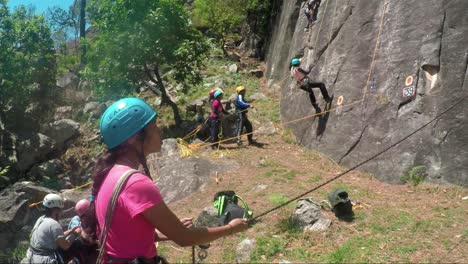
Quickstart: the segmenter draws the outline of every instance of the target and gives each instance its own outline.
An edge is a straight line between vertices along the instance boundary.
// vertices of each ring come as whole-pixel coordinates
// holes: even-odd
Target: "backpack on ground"
[[[253,212],[249,210],[249,208],[244,199],[237,195],[236,195],[234,191],[222,191],[215,194],[214,199],[214,207],[218,210],[219,224],[224,225],[228,224],[232,220],[238,218],[250,218],[253,216]],[[242,206],[238,206],[238,201],[242,201]]]

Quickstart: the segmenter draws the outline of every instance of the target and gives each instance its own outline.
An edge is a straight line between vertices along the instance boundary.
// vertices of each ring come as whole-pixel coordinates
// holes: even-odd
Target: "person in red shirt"
[[[290,66],[290,73],[292,78],[296,80],[297,84],[299,84],[301,89],[308,92],[310,101],[317,113],[322,112],[316,101],[316,98],[313,91],[313,88],[319,88],[325,101],[329,103],[333,100],[329,95],[327,90],[325,84],[321,82],[315,82],[311,81],[308,77],[310,70],[304,70],[300,65],[300,60],[297,58],[292,58]]]
[[[212,149],[217,149],[219,146],[219,139],[218,135],[220,131],[220,124],[221,126],[220,118],[222,114],[229,114],[224,108],[221,102],[221,101],[223,97],[223,92],[220,88],[213,93],[213,99],[211,102],[211,109],[212,111],[209,117],[210,123],[210,137],[212,145],[211,144]]]
[[[134,263],[163,263],[158,256],[155,242],[168,239],[181,246],[188,246],[204,244],[219,238],[248,229],[246,219],[234,219],[228,225],[210,228],[192,228],[192,219],[179,219],[165,203],[157,187],[152,180],[146,159],[147,154],[161,151],[162,141],[161,129],[156,124],[157,113],[144,101],[138,98],[124,98],[109,106],[102,116],[100,123],[100,134],[108,149],[107,153],[97,161],[93,177],[92,195],[91,202],[87,211],[81,218],[81,226],[96,238],[100,237],[106,223],[110,223],[106,242],[101,241],[105,263],[129,263],[135,261],[142,261]],[[107,209],[112,196],[113,189],[121,177],[133,169],[138,170],[141,166],[145,172],[134,172],[127,180],[117,198],[111,220],[107,216]]]

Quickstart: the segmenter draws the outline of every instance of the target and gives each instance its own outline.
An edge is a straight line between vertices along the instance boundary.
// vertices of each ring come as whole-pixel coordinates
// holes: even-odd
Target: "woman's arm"
[[[142,213],[145,218],[159,231],[180,246],[190,246],[194,245],[205,244],[222,237],[240,232],[248,228],[247,221],[243,219],[236,219],[232,221],[227,225],[218,227],[206,228],[194,228],[190,229],[184,226],[182,222],[177,217],[167,206],[163,201],[146,210]]]

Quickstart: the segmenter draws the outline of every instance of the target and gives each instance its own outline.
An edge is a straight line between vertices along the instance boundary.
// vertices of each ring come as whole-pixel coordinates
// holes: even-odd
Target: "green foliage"
[[[252,254],[252,261],[255,262],[260,262],[258,261],[266,262],[262,258],[263,255],[266,259],[266,261],[272,260],[271,259],[271,258],[282,252],[284,252],[287,241],[284,239],[280,237],[261,237],[257,239],[257,245],[253,253]]]
[[[86,40],[84,44],[88,46],[87,60],[88,64],[83,72],[84,76],[93,82],[97,95],[107,98],[114,99],[128,94],[136,90],[140,85],[144,85],[153,78],[152,71],[157,75],[160,71],[173,69],[172,78],[188,87],[201,81],[199,70],[202,65],[203,59],[209,47],[203,36],[190,23],[187,12],[181,1],[167,0],[115,1],[110,0],[91,0],[88,5],[88,9],[93,25],[99,33],[95,42],[90,43]],[[162,90],[159,83],[155,84]]]
[[[247,7],[250,1],[248,0],[195,0],[193,14],[194,23],[200,26],[209,28],[222,49],[224,50],[224,45],[228,36],[231,35],[232,30],[240,27],[245,20],[246,16]]]
[[[289,217],[285,217],[287,218],[283,218],[279,223],[278,227],[279,231],[280,231],[289,235],[296,234],[300,234],[303,232],[303,228],[299,225],[297,221],[295,221]]]
[[[272,10],[271,9],[271,1],[267,0],[250,0],[247,9],[248,23],[250,24],[252,31],[263,36],[267,34],[269,22],[271,15]]]
[[[58,179],[59,178],[53,177],[44,177],[42,181],[41,182],[41,186],[43,186],[47,188],[55,190],[59,190],[61,189],[61,185]]]
[[[6,175],[8,172],[10,167],[8,166],[7,166],[3,168],[0,167],[0,176]]]
[[[276,205],[279,205],[284,203],[288,201],[288,198],[281,194],[273,194],[269,196],[268,195],[268,199],[273,203]]]
[[[12,252],[11,256],[13,260],[19,261],[26,256],[26,253],[29,246],[27,245],[21,245],[17,247],[12,251]]]
[[[403,183],[410,183],[414,186],[416,186],[423,182],[427,174],[426,175],[426,170],[425,166],[421,165],[422,166],[416,166],[409,169],[408,169],[400,179]]]
[[[44,97],[48,95],[49,89],[54,85],[55,75],[54,56],[53,43],[50,30],[47,23],[42,15],[34,15],[34,10],[27,9],[23,6],[19,6],[13,13],[10,13],[5,0],[0,0],[0,104],[4,107],[9,106],[13,101],[16,106],[26,105],[30,102],[32,97],[37,96]]]

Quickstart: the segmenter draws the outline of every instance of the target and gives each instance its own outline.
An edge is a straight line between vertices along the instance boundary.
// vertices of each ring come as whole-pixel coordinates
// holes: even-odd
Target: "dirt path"
[[[209,251],[209,258],[204,262],[235,262],[235,248],[242,238],[257,238],[257,248],[253,256],[253,262],[277,262],[284,259],[294,262],[416,262],[468,262],[468,252],[462,249],[468,248],[468,227],[465,222],[468,215],[468,201],[461,198],[468,196],[468,190],[459,187],[439,186],[424,183],[416,187],[405,185],[392,185],[381,182],[366,173],[353,172],[309,195],[317,201],[324,200],[329,192],[338,187],[345,188],[353,200],[359,200],[365,207],[356,210],[356,218],[352,223],[340,222],[330,213],[325,213],[333,222],[330,230],[325,233],[302,234],[289,225],[287,219],[293,210],[295,203],[269,214],[245,233],[215,241]],[[203,208],[212,205],[212,198],[217,191],[230,189],[235,191],[247,200],[254,213],[258,214],[334,176],[344,170],[331,160],[316,152],[303,149],[297,145],[285,143],[284,135],[260,136],[257,140],[265,144],[262,148],[253,147],[231,148],[214,154],[209,151],[200,151],[198,155],[213,159],[233,159],[241,165],[236,171],[230,171],[219,175],[221,181],[217,184],[212,174],[212,180],[203,190],[185,199],[169,205],[181,217],[191,216],[196,217]],[[181,249],[174,245],[160,245],[160,252],[174,262],[190,262],[190,249]]]

